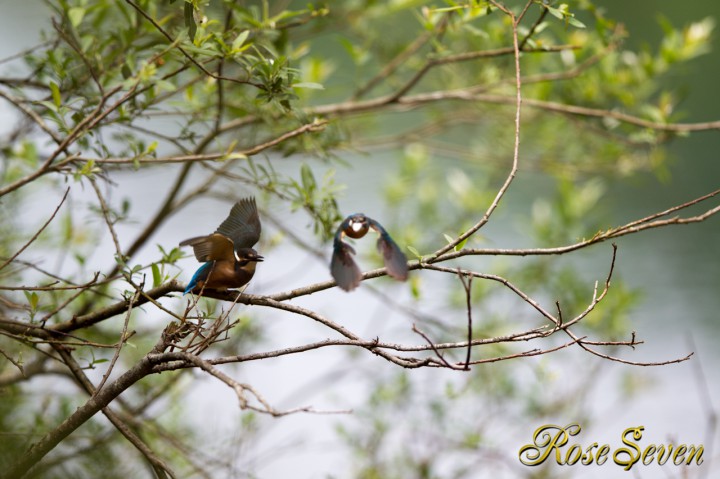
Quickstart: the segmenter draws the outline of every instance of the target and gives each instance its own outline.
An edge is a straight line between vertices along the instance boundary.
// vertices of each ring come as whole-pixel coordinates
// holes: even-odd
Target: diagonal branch
[[[136,382],[150,373],[152,369],[152,364],[147,358],[143,358],[136,365],[110,384],[98,395],[90,398],[86,403],[78,408],[56,428],[51,431],[29,448],[16,462],[0,473],[0,479],[13,479],[22,477],[49,452],[59,444],[64,439],[98,412],[104,408],[121,393]]]
[[[176,475],[172,471],[169,466],[152,451],[142,440],[137,434],[130,429],[118,415],[108,407],[104,407],[102,412],[121,434],[132,444],[134,445],[149,462],[160,479],[165,479],[169,477],[175,479]],[[92,397],[96,396],[99,390],[95,388],[90,380],[68,350],[63,345],[54,345],[54,349],[58,352],[78,383],[86,393]]]
[[[0,266],[0,270],[4,269],[7,265],[11,263],[28,247],[32,244],[47,227],[53,220],[66,199],[70,190],[70,187],[68,187],[65,192],[60,202],[53,212],[49,218],[35,234],[13,255],[9,258]]]
[[[274,408],[250,385],[245,383],[241,383],[235,380],[221,371],[211,363],[202,359],[198,356],[193,354],[181,352],[167,353],[167,360],[171,357],[180,359],[199,368],[218,379],[233,389],[239,401],[240,408],[244,410],[251,410],[263,413],[267,413],[274,417],[280,417],[301,412],[318,412],[309,407],[304,407],[283,411],[278,410]],[[247,398],[247,394],[252,395],[260,403],[262,407],[252,405]],[[339,413],[348,411],[336,411]]]
[[[515,130],[512,166],[503,184],[498,191],[495,197],[483,216],[480,221],[449,243],[438,250],[429,257],[427,261],[432,262],[436,261],[439,256],[451,250],[471,236],[486,224],[504,196],[518,171],[520,139],[521,113],[522,96],[521,91],[522,83],[520,65],[520,52],[518,38],[518,21],[520,20],[515,18],[514,14],[497,3],[493,1],[492,3],[505,12],[512,18],[512,27],[513,49],[515,64],[516,95],[515,98]],[[521,16],[526,12],[532,2],[528,2],[525,7]]]
[[[206,75],[217,80],[221,80],[250,85],[262,90],[266,89],[264,85],[247,80],[242,80],[234,78],[225,77],[219,74],[214,73],[208,70],[183,48],[179,45],[179,41],[175,39],[154,19],[138,5],[133,0],[124,0],[132,7],[158,30],[161,34],[167,38],[169,42],[183,54],[192,64]]]

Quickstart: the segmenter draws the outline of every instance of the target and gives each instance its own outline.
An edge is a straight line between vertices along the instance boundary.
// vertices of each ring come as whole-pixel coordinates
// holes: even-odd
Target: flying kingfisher
[[[240,199],[234,204],[228,217],[224,220],[213,234],[188,239],[180,242],[180,246],[192,246],[196,259],[204,264],[195,272],[183,294],[190,292],[200,292],[204,289],[225,290],[239,288],[247,284],[253,277],[257,263],[264,260],[252,247],[258,242],[261,232],[261,226],[254,197]]]
[[[355,251],[350,245],[342,241],[343,235],[355,239],[363,238],[370,228],[380,234],[377,243],[378,251],[382,254],[387,273],[394,278],[404,282],[408,276],[407,258],[383,227],[376,221],[359,212],[347,217],[340,225],[334,237],[333,252],[330,268],[332,275],[339,287],[346,291],[354,290],[360,284],[362,277],[362,273],[352,257]]]

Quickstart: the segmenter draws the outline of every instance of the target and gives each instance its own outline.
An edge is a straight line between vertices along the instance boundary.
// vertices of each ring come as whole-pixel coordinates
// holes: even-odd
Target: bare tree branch
[[[0,270],[4,269],[7,266],[11,263],[29,246],[30,246],[47,227],[53,220],[57,214],[60,208],[65,201],[70,190],[69,186],[65,192],[60,202],[51,215],[48,219],[34,235],[13,255],[7,259],[5,261],[1,266],[0,264]]]
[[[514,145],[512,161],[512,166],[503,184],[498,190],[494,199],[479,222],[449,243],[441,248],[431,255],[428,261],[432,261],[441,255],[451,250],[471,236],[486,224],[502,199],[516,175],[518,169],[520,141],[521,111],[522,98],[521,91],[522,80],[520,66],[520,53],[518,37],[518,24],[524,14],[533,2],[528,2],[522,12],[520,18],[516,18],[508,9],[493,1],[492,3],[509,15],[512,21],[512,29],[513,49],[515,64],[516,95],[515,100],[515,124]]]

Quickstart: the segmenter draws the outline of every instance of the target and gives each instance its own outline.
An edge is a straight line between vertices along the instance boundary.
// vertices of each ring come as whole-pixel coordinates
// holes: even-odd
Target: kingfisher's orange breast
[[[212,289],[229,289],[238,288],[248,283],[253,276],[255,271],[255,263],[248,264],[245,269],[241,268],[236,261],[234,264],[226,261],[216,261],[206,279],[198,282],[198,289],[202,287]]]

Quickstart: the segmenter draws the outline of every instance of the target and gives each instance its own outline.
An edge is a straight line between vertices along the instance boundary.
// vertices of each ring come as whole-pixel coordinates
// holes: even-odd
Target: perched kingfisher
[[[205,262],[194,274],[183,294],[193,291],[198,293],[204,289],[226,290],[243,287],[252,279],[258,262],[263,261],[263,257],[258,254],[252,247],[258,242],[261,232],[261,226],[254,197],[241,199],[233,206],[228,217],[224,220],[213,234],[188,239],[181,242],[180,246],[191,245],[198,261]]]
[[[333,252],[330,268],[332,275],[339,287],[346,291],[351,291],[359,285],[363,275],[352,257],[355,251],[350,245],[342,241],[343,235],[355,239],[363,238],[370,228],[380,234],[377,243],[378,251],[382,254],[387,273],[394,278],[401,281],[406,281],[408,274],[407,258],[383,227],[376,221],[359,212],[347,217],[340,225],[334,237]]]

